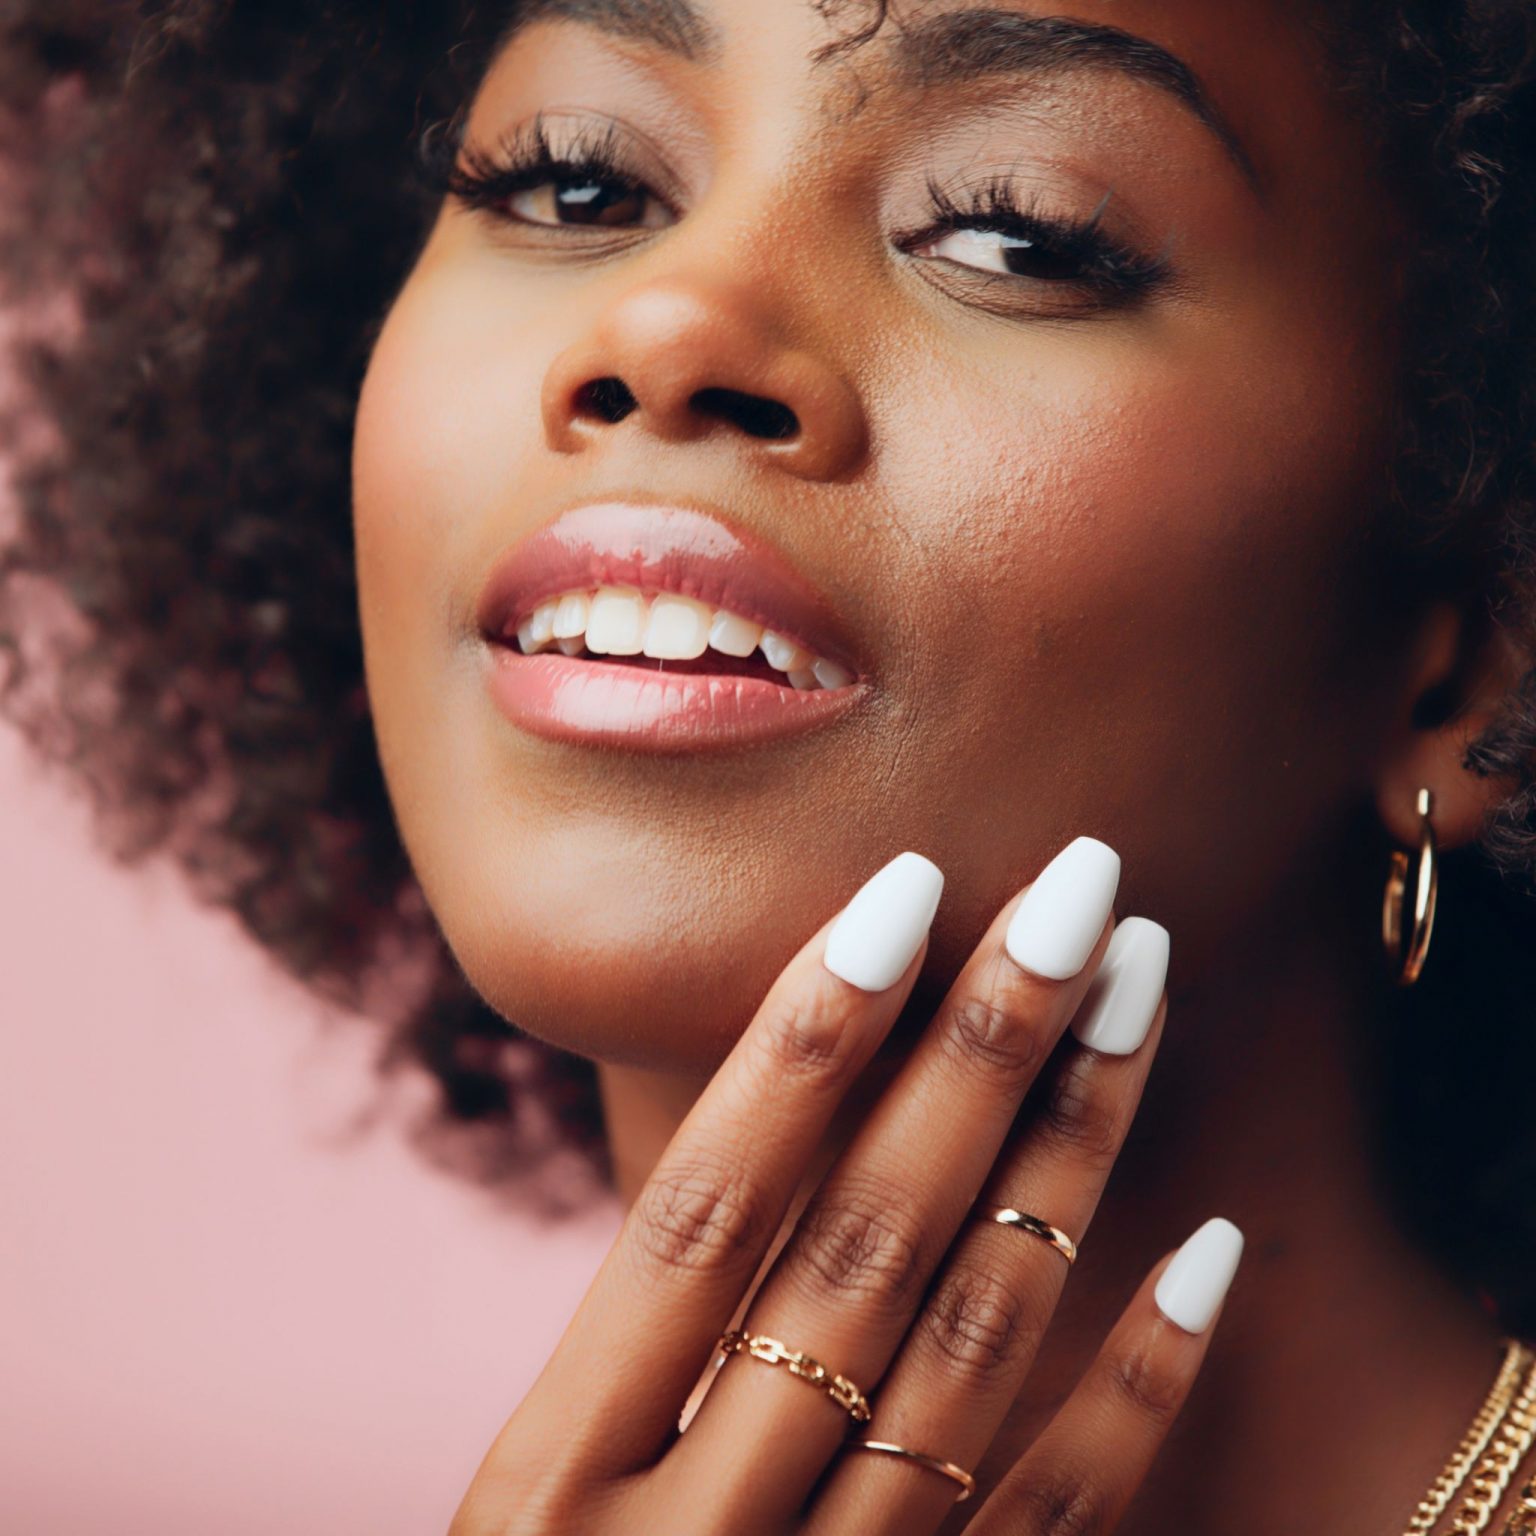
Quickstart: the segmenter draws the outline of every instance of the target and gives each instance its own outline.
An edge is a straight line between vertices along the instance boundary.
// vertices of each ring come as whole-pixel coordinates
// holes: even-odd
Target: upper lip
[[[605,499],[571,507],[512,546],[496,561],[482,590],[476,613],[481,632],[489,639],[505,639],[537,605],[563,592],[607,585],[623,585],[682,594],[731,611],[774,632],[817,655],[863,673],[855,648],[832,609],[804,576],[776,548],[710,509],[674,504]]]

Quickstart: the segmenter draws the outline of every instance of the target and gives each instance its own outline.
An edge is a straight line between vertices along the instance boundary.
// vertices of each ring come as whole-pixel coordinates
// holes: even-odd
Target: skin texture
[[[1309,843],[1348,796],[1364,793],[1403,652],[1366,656],[1382,594],[1352,556],[1369,516],[1368,445],[1388,369],[1370,309],[1381,293],[1381,226],[1343,124],[1329,115],[1298,41],[1269,21],[1275,46],[1237,57],[1211,10],[1179,7],[1179,26],[1119,4],[1099,10],[1161,36],[1211,77],[1242,81],[1232,112],[1274,192],[1266,211],[1192,116],[1148,87],[1103,75],[1032,85],[1029,111],[983,121],[952,91],[917,114],[872,105],[839,135],[823,114],[847,104],[847,72],[809,91],[805,54],[832,35],[812,17],[754,25],[750,7],[725,7],[739,48],[729,90],[707,69],[666,60],[637,80],[622,48],[578,26],[540,26],[492,72],[470,118],[474,142],[560,101],[612,101],[655,142],[687,142],[693,182],[714,188],[676,235],[597,260],[561,261],[458,211],[446,211],[380,337],[358,413],[356,505],[364,635],[382,752],[412,858],[462,964],[490,1000],[535,1032],[607,1060],[693,1069],[720,1058],[815,913],[843,900],[882,859],[910,845],[951,871],[952,893],[935,936],[934,970],[952,974],[991,913],[1072,834],[1100,835],[1123,852],[1131,900],[1178,932],[1192,964],[1295,865],[1297,828]],[[876,661],[875,696],[839,728],[732,760],[641,761],[511,740],[485,708],[471,608],[494,555],[573,500],[610,494],[701,495],[771,540],[820,586]],[[1086,217],[1111,186],[1157,247],[1171,245],[1191,293],[1136,317],[1038,318],[1071,302],[1022,292],[1015,320],[979,311],[961,273],[942,293],[882,249],[880,229],[920,222],[925,146],[942,176],[1021,161],[1053,209]],[[742,348],[808,352],[818,367],[790,406],[818,433],[817,391],[853,390],[870,446],[830,445],[837,474],[809,473],[723,422],[702,436],[655,419],[679,387],[677,353],[726,388]],[[610,372],[653,406],[617,425],[572,421],[574,388]],[[1280,93],[1297,104],[1281,124],[1259,108]],[[723,944],[734,954],[728,985],[715,962]],[[702,991],[715,1002],[706,1026],[692,1004]]]
[[[1153,916],[1173,934],[1169,1036],[1133,1141],[1037,1372],[999,1444],[1005,1464],[1061,1397],[1152,1260],[1215,1210],[1246,1227],[1253,1257],[1200,1393],[1123,1530],[1225,1531],[1239,1506],[1253,1531],[1398,1529],[1474,1407],[1496,1360],[1490,1327],[1431,1276],[1375,1209],[1342,1036],[1371,999],[1366,971],[1386,840],[1415,841],[1414,788],[1433,784],[1441,847],[1468,842],[1495,788],[1460,769],[1460,750],[1511,664],[1464,641],[1457,612],[1396,590],[1379,517],[1393,359],[1394,227],[1359,133],[1327,91],[1315,45],[1287,5],[1085,0],[1071,14],[1146,35],[1189,62],[1247,149],[1258,192],[1194,115],[1154,87],[1102,71],[904,92],[881,72],[881,43],[819,68],[807,56],[835,33],[811,8],[713,0],[725,47],[715,65],[686,61],[564,21],[534,23],[495,64],[470,113],[468,140],[488,145],[541,107],[619,119],[688,213],[676,227],[588,237],[588,252],[447,205],[380,334],[358,407],[353,502],[368,684],[389,791],[414,868],[464,972],[493,1007],[537,1035],[599,1060],[621,1185],[631,1195],[787,960],[884,860],[909,847],[936,860],[948,882],[912,1005],[871,1081],[881,1081],[1003,904],[1076,834],[1103,838],[1124,860],[1117,911]],[[473,605],[498,553],[574,501],[628,495],[712,500],[785,554],[825,594],[874,661],[869,698],[832,728],[737,754],[671,758],[591,751],[511,733],[486,699]],[[1049,212],[1084,218],[1111,192],[1105,224],[1140,250],[1166,253],[1177,281],[1135,309],[1101,310],[1071,287],[1018,278],[1011,287],[892,247],[891,234],[926,222],[925,172],[959,188],[1009,169]],[[739,387],[744,364],[794,353],[801,441],[770,445],[688,405],[699,387]],[[616,425],[581,415],[576,390],[607,374],[623,378],[640,407]],[[1463,707],[1447,725],[1416,724],[1414,701],[1452,675]],[[948,7],[898,7],[914,21]]]

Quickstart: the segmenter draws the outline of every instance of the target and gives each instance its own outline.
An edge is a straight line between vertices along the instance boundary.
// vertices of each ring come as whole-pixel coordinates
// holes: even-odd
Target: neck
[[[1121,1528],[1123,1536],[1229,1536],[1236,1510],[1250,1536],[1306,1529],[1318,1536],[1396,1536],[1465,1430],[1499,1363],[1498,1328],[1396,1231],[1376,1191],[1349,1043],[1370,993],[1315,929],[1278,942],[1272,927],[1263,943],[1247,944],[1192,988],[1170,996],[1168,1026],[1143,1102],[1035,1369],[977,1478],[992,1485],[1060,1404],[1149,1266],[1211,1214],[1227,1215],[1246,1232],[1245,1256],[1205,1367],[1177,1427]],[[703,1083],[605,1067],[600,1074],[619,1191],[631,1201]],[[820,1152],[803,1196],[820,1177],[866,1105],[853,1103]]]

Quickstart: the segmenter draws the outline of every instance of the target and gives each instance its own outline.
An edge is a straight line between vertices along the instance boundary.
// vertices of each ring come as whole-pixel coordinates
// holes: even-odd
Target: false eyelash
[[[968,190],[968,202],[959,204],[931,174],[926,183],[934,220],[923,229],[901,237],[903,247],[925,244],[940,234],[964,228],[988,231],[1031,241],[1044,252],[1075,264],[1081,273],[1073,281],[1131,300],[1149,294],[1167,278],[1170,268],[1162,258],[1140,255],[1104,233],[1100,226],[1107,197],[1088,219],[1077,220],[1043,213],[1035,202],[1020,203],[1014,185],[1002,174]],[[1020,274],[978,274],[984,279],[996,277],[1006,282],[1026,280]]]
[[[588,177],[656,197],[647,185],[626,171],[622,161],[619,132],[612,122],[597,132],[588,127],[575,128],[556,150],[542,112],[518,132],[502,138],[494,152],[462,144],[462,132],[440,132],[440,125],[431,125],[419,138],[416,168],[426,189],[434,194],[455,196],[473,208],[492,211],[506,198],[557,176],[565,180]]]

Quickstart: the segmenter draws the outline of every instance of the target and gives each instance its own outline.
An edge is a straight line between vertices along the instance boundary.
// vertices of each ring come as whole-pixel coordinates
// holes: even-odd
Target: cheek
[[[517,866],[516,828],[495,813],[511,799],[510,783],[489,781],[485,765],[495,759],[472,625],[475,577],[486,570],[516,521],[524,470],[543,449],[538,400],[548,342],[529,335],[528,306],[509,306],[472,260],[436,258],[431,244],[391,310],[371,356],[357,407],[353,452],[353,516],[360,615],[368,690],[379,754],[401,838],[432,909],[456,951],[467,931],[485,942],[532,920],[518,911],[529,881],[496,880],[495,869]],[[568,965],[551,947],[528,960]],[[465,967],[477,987],[487,983],[478,959]]]
[[[947,368],[908,386],[911,418],[889,426],[887,440],[917,445],[903,453],[891,504],[909,509],[903,532],[922,555],[916,601],[928,619],[906,665],[917,680],[914,716],[947,733],[968,787],[951,829],[973,867],[985,869],[999,840],[1049,849],[1084,831],[1106,838],[1124,857],[1121,911],[1142,910],[1181,932],[1188,965],[1295,860],[1297,840],[1333,813],[1375,730],[1360,643],[1365,605],[1351,575],[1353,550],[1367,520],[1362,468],[1377,461],[1368,377],[1299,357],[1279,342],[1255,346],[1251,329],[1242,347],[1221,336],[1188,348],[1021,336],[1031,367]],[[994,893],[978,891],[974,922]]]
[[[541,444],[539,394],[549,343],[527,323],[529,306],[510,306],[498,293],[492,274],[479,272],[474,260],[434,258],[430,248],[391,311],[372,354],[358,406],[354,447],[354,513],[361,554],[369,559],[360,579],[377,582],[379,603],[404,612],[423,607],[418,589],[410,603],[395,604],[388,584],[404,574],[462,569],[463,546],[488,522],[505,521],[508,505],[518,494],[517,473]]]

